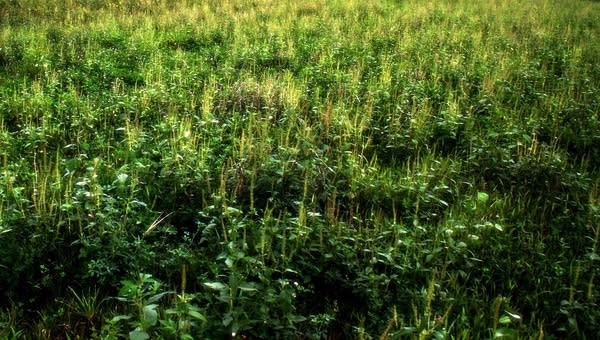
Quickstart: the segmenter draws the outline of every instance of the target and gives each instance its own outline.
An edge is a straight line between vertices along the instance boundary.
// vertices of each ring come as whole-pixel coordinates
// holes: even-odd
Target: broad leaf
[[[493,336],[494,339],[501,338],[505,338],[512,339],[516,338],[516,331],[512,329],[502,328],[501,329],[497,329]]]
[[[239,289],[243,291],[249,291],[247,292],[253,291],[257,291],[256,285],[257,284],[253,283],[244,282],[238,286]]]
[[[209,288],[215,290],[221,290],[227,287],[226,285],[220,282],[205,282],[204,285]]]
[[[132,331],[129,334],[129,339],[132,340],[145,340],[150,339],[150,338],[149,334],[142,330],[137,329]]]
[[[156,308],[159,306],[155,304],[152,304],[144,306],[143,310],[144,324],[152,326],[156,325],[158,318],[158,314],[156,310]]]
[[[148,299],[148,302],[151,303],[157,302],[159,300],[166,294],[168,294],[168,292],[163,292],[154,295]]]
[[[189,312],[188,310],[188,315],[193,318],[202,321],[206,321],[206,318],[200,313],[196,311],[192,310],[190,310]]]

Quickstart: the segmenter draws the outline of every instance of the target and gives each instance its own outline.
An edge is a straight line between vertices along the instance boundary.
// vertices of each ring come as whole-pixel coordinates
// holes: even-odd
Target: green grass
[[[57,1],[0,0],[0,288],[0,338],[66,338],[233,338],[366,339],[597,338],[600,333],[598,297],[600,214],[600,6],[594,1],[267,1]]]

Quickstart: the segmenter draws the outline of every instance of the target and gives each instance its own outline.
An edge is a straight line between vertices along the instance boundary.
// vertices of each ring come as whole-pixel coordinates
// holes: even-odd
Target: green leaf
[[[500,328],[502,329],[497,329],[495,333],[494,334],[493,338],[509,338],[511,339],[516,338],[516,331],[512,329],[504,328]]]
[[[499,322],[500,323],[506,325],[506,324],[510,324],[511,320],[511,319],[508,315],[504,315],[500,317]]]
[[[159,320],[160,325],[162,330],[169,332],[167,333],[175,334],[177,331],[177,325],[175,322],[175,321],[167,319],[168,320]]]
[[[130,340],[143,340],[150,339],[150,338],[149,334],[142,330],[137,329],[130,332],[129,335]]]
[[[221,290],[227,287],[225,284],[218,282],[205,282],[204,285],[205,286],[211,289],[216,290]]]
[[[393,260],[390,254],[381,252],[376,253],[380,256],[385,258],[389,263],[393,262]]]
[[[228,313],[227,313],[223,319],[222,322],[223,326],[225,326],[226,327],[230,325],[233,320],[232,316]]]
[[[289,319],[292,323],[296,323],[306,321],[306,317],[305,317],[301,315],[293,315],[289,317]]]
[[[227,207],[226,210],[227,213],[233,215],[237,216],[241,215],[242,211],[238,209],[231,207]]]
[[[196,311],[192,310],[190,310],[189,312],[188,310],[188,315],[193,318],[202,321],[207,321],[205,317],[200,313]]]
[[[157,302],[159,300],[166,294],[169,292],[163,292],[154,295],[148,299],[148,302],[151,303]]]
[[[132,298],[137,294],[138,288],[136,283],[135,283],[130,280],[122,280],[121,283],[122,287],[119,292],[119,296],[121,297]]]
[[[255,283],[251,283],[245,282],[241,284],[238,287],[240,290],[249,292],[252,291],[257,291],[256,285]]]
[[[152,304],[144,306],[143,311],[143,316],[144,320],[143,320],[146,325],[148,325],[152,326],[156,325],[158,318],[158,314],[156,310],[156,308],[159,306],[155,304]]]
[[[113,317],[110,321],[111,323],[115,323],[120,321],[123,320],[127,320],[131,318],[131,315],[120,315]]]
[[[478,192],[477,195],[477,200],[482,203],[484,203],[488,202],[489,198],[489,194],[488,194],[484,192]]]
[[[600,256],[596,253],[595,252],[591,252],[591,253],[586,254],[589,260],[596,261],[600,260]]]

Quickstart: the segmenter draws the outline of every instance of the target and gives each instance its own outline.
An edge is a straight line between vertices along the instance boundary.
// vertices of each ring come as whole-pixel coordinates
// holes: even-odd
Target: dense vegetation
[[[267,0],[235,1],[99,0],[0,0],[0,338],[207,338],[358,339],[589,338],[600,338],[600,248],[600,3],[568,0],[453,1]]]

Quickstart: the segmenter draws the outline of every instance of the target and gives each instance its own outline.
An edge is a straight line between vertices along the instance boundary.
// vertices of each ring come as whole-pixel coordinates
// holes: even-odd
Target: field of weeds
[[[381,339],[600,338],[600,246],[600,2],[569,0],[415,1],[135,0],[0,0],[0,329],[0,338],[81,339]]]

